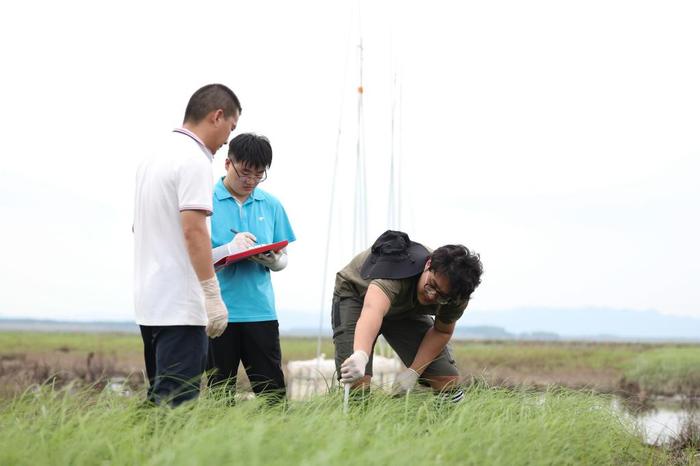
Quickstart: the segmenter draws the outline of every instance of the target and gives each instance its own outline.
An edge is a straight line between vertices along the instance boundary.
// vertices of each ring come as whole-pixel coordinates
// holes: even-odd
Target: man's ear
[[[211,117],[211,121],[216,125],[218,125],[221,121],[225,119],[224,117],[224,113],[223,109],[218,109],[210,113]]]
[[[431,259],[429,258],[426,262],[424,269],[424,271],[427,271],[430,267],[431,263]]]

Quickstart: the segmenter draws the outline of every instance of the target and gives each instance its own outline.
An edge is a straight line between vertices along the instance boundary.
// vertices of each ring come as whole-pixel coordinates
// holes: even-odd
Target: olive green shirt
[[[373,284],[380,288],[388,298],[390,302],[390,308],[385,317],[390,318],[401,318],[411,314],[433,315],[442,322],[448,324],[455,322],[460,318],[467,306],[467,300],[460,301],[452,305],[442,305],[436,304],[422,305],[417,298],[417,285],[420,274],[415,276],[403,279],[365,279],[361,277],[360,269],[372,250],[368,249],[354,257],[351,262],[336,274],[335,289],[334,294],[340,297],[352,297],[364,300],[369,285]],[[433,251],[428,248],[429,252]]]

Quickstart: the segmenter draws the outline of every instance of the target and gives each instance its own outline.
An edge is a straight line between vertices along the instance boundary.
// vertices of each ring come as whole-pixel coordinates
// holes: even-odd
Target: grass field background
[[[457,405],[440,403],[432,394],[416,394],[408,398],[394,399],[378,393],[352,405],[347,415],[342,412],[342,395],[337,393],[307,402],[291,402],[287,407],[269,407],[259,400],[238,401],[232,408],[229,400],[212,393],[205,394],[196,403],[176,409],[144,407],[139,397],[122,397],[104,391],[97,395],[88,391],[55,390],[49,387],[29,391],[3,406],[0,416],[0,464],[63,465],[122,464],[175,465],[243,463],[248,465],[293,464],[370,464],[393,465],[418,464],[538,464],[667,464],[673,460],[670,452],[644,445],[633,424],[614,414],[605,397],[557,389],[542,393],[471,386],[463,402]]]
[[[241,392],[234,398],[206,390],[197,401],[176,409],[145,406],[141,337],[130,334],[0,333],[0,465],[93,465],[116,464],[181,465],[244,463],[249,465],[302,464],[497,464],[700,464],[700,429],[693,423],[684,440],[664,446],[647,446],[633,418],[613,408],[613,394],[697,396],[699,384],[700,347],[689,345],[601,344],[570,342],[453,342],[453,352],[464,378],[465,400],[457,405],[443,403],[430,392],[418,392],[396,400],[377,390],[362,401],[353,402],[346,416],[342,411],[342,394],[335,391],[308,401],[289,401],[286,405],[272,407]],[[284,361],[314,358],[316,339],[285,338],[281,341]],[[109,378],[130,376],[128,393],[110,390]],[[326,339],[321,351],[332,358],[333,345]]]
[[[700,395],[700,345],[671,345],[611,343],[494,341],[490,342],[456,341],[451,344],[454,356],[465,380],[474,379],[483,380],[492,385],[516,387],[525,386],[543,389],[550,386],[560,386],[578,389],[588,389],[605,393],[631,392],[646,395]],[[53,373],[63,373],[65,378],[85,376],[89,382],[101,375],[126,375],[142,371],[142,344],[139,336],[130,334],[35,333],[28,332],[0,332],[0,386],[3,376],[11,376],[14,368],[35,368],[36,378],[27,372],[21,378],[36,384]],[[316,338],[282,338],[283,361],[311,359],[316,356]],[[322,341],[322,351],[328,359],[333,357],[333,346],[329,338]]]

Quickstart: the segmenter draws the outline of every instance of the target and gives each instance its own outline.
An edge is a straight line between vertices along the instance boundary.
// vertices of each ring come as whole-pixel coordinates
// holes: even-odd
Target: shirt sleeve
[[[395,302],[396,298],[399,294],[401,289],[401,284],[399,280],[385,279],[373,279],[369,284],[373,284],[379,287],[384,293],[392,304]]]
[[[177,185],[178,205],[180,211],[189,210],[199,210],[206,211],[209,216],[213,210],[212,206],[213,188],[211,166],[204,156],[197,158],[193,157],[188,159],[181,164],[177,171]]]
[[[457,304],[453,305],[441,306],[436,313],[435,318],[446,324],[450,324],[457,321],[463,314],[467,306],[467,301]]]
[[[296,238],[286,212],[281,203],[277,203],[275,211],[274,223],[273,242],[276,242],[286,240],[291,243],[296,240]]]

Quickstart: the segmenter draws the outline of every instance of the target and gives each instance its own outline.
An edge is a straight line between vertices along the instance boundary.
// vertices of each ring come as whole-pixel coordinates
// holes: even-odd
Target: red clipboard
[[[273,251],[277,252],[289,244],[287,240],[277,242],[259,245],[226,257],[214,264],[215,268],[219,269],[228,265],[234,263],[244,260],[252,256],[269,251]]]

